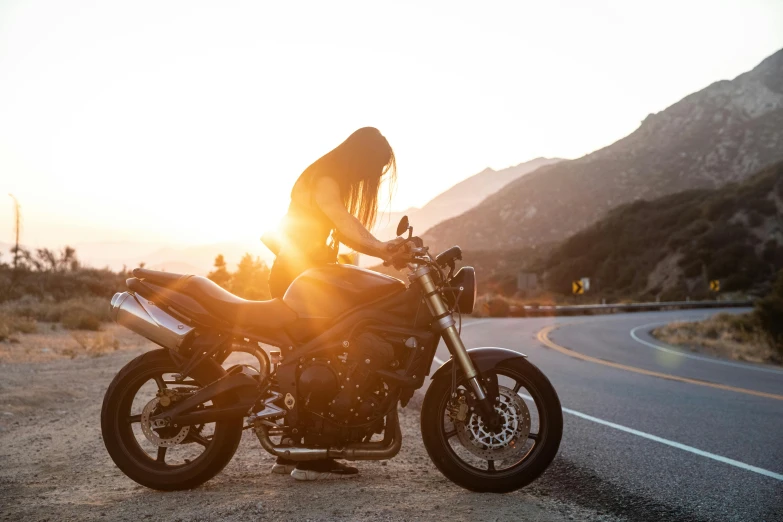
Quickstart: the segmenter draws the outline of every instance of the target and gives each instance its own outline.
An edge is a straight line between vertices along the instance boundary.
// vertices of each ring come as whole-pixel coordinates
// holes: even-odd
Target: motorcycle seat
[[[132,271],[134,276],[146,283],[160,287],[167,291],[182,294],[191,298],[201,305],[206,311],[215,317],[235,326],[250,328],[262,328],[266,330],[273,330],[282,328],[296,320],[299,316],[280,299],[273,299],[265,301],[256,301],[246,300],[229,292],[207,278],[199,276],[178,274],[158,271],[141,268],[137,268]]]

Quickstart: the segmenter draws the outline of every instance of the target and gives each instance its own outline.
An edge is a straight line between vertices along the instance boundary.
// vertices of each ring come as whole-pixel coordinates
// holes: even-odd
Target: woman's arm
[[[377,239],[364,227],[360,221],[346,210],[341,197],[338,184],[332,179],[328,177],[321,177],[316,180],[314,198],[315,202],[326,216],[331,220],[338,232],[340,241],[358,252],[384,259],[391,257],[386,245],[397,244],[400,240],[395,240],[385,243]]]

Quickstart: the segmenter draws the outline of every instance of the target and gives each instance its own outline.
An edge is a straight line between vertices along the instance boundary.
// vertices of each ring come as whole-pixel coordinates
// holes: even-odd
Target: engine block
[[[383,413],[382,406],[388,396],[388,386],[374,373],[378,370],[395,366],[396,359],[393,344],[381,336],[368,332],[363,332],[350,342],[344,351],[327,354],[300,362],[300,370],[298,374],[298,390],[300,403],[305,410],[326,420],[345,426],[364,424]]]

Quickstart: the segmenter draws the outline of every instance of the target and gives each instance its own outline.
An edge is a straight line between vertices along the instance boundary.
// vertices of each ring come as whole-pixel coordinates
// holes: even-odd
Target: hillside
[[[637,201],[611,211],[607,217],[559,245],[538,268],[544,274],[547,288],[560,293],[569,293],[572,280],[590,276],[595,295],[608,298],[675,299],[705,297],[709,295],[708,280],[721,280],[721,292],[748,291],[759,294],[766,292],[777,271],[783,269],[783,162],[778,162],[741,183],[732,183],[721,188],[692,190],[648,201]]]
[[[433,227],[426,235],[428,243],[441,247],[457,243],[467,250],[513,249],[562,240],[602,218],[611,209],[634,200],[649,199],[690,189],[708,189],[743,180],[764,167],[783,159],[783,49],[768,58],[751,71],[729,81],[719,81],[660,112],[647,117],[635,132],[613,144],[579,159],[544,167],[510,184],[466,213]]]
[[[389,239],[395,236],[396,226],[402,215],[408,215],[417,235],[421,234],[441,222],[456,216],[474,207],[487,197],[495,193],[513,181],[542,167],[564,161],[557,158],[546,158],[540,157],[517,165],[496,171],[488,168],[458,183],[440,194],[419,209],[411,208],[404,212],[394,212],[379,219],[379,225],[375,232],[380,239]]]

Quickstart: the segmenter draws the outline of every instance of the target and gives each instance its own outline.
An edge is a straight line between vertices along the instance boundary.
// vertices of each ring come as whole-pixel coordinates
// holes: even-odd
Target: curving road
[[[546,474],[529,488],[532,492],[615,516],[637,520],[783,520],[783,369],[716,359],[667,347],[648,334],[655,325],[675,320],[696,320],[718,312],[713,309],[578,317],[474,320],[463,325],[463,339],[468,347],[501,346],[525,353],[549,378],[559,393],[564,413],[564,434],[559,455]],[[436,356],[441,361],[450,356],[442,345]]]

